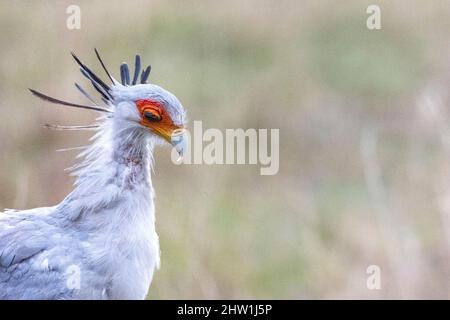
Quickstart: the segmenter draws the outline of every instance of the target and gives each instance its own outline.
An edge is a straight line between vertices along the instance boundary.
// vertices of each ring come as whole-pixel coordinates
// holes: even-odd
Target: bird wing
[[[10,210],[0,214],[0,299],[52,299],[64,297],[64,290],[63,286],[59,287],[54,283],[62,283],[56,280],[61,277],[60,272],[50,272],[48,263],[43,256],[55,246],[51,239],[55,227],[50,224],[48,218],[49,214],[55,209],[53,207],[20,211],[16,211]],[[49,286],[53,286],[50,290]]]
[[[29,220],[29,214],[36,213],[35,217],[39,217],[39,215],[45,214],[48,208],[36,208],[36,209],[24,211],[23,212],[10,210],[0,214],[0,267],[7,268],[31,257],[46,248],[45,240],[45,236],[36,233],[38,223],[37,219]]]

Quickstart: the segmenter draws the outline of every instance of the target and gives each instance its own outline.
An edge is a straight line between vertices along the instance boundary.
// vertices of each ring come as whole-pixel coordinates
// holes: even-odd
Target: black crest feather
[[[135,60],[135,68],[134,75],[132,83],[132,85],[135,85],[137,82],[140,71],[141,65],[140,55],[136,55]]]
[[[111,87],[102,80],[90,69],[71,51],[71,54],[78,65],[79,65],[81,73],[90,81],[96,91],[100,93],[102,101],[108,106],[114,100],[111,91]],[[146,84],[151,70],[150,64],[141,72],[141,57],[136,54],[134,68],[133,79],[130,78],[130,72],[128,66],[125,62],[120,65],[121,83],[124,85],[136,85],[140,79],[140,84]],[[93,106],[73,103],[51,97],[47,95],[32,89],[29,89],[33,95],[52,103],[73,107],[87,109],[102,112],[113,112],[106,108],[98,106],[96,102],[79,84],[75,83],[76,88],[91,102],[95,105]],[[95,47],[94,49],[96,56],[105,72],[113,85],[117,82],[112,77],[105,65],[97,49]]]
[[[34,95],[44,100],[48,101],[52,103],[79,108],[89,109],[91,110],[103,112],[111,112],[110,110],[95,106],[89,106],[78,104],[72,103],[58,99],[49,96],[32,89],[28,88],[32,93]]]
[[[114,84],[114,81],[112,77],[108,71],[105,65],[102,60],[98,51],[95,47],[94,50],[98,59],[107,75],[113,84]]]
[[[130,78],[128,65],[124,62],[125,63],[122,63],[120,67],[121,75],[121,81],[123,85],[129,85],[130,83]]]
[[[147,80],[151,70],[151,65],[150,65],[144,70],[143,71],[141,75],[141,84],[143,84],[147,83]]]

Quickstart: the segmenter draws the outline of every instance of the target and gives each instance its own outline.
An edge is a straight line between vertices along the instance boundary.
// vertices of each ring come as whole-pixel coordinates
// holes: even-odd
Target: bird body
[[[75,188],[62,202],[55,206],[22,211],[8,210],[0,214],[0,299],[143,299],[147,294],[155,269],[159,267],[160,254],[158,237],[155,228],[154,192],[151,180],[152,156],[154,147],[163,140],[169,141],[172,133],[184,125],[184,110],[175,96],[153,84],[122,85],[114,80],[114,85],[108,88],[108,112],[99,118],[92,144],[82,152],[83,161],[73,167],[72,172],[76,177]],[[165,121],[146,120],[149,112]],[[175,146],[181,151],[180,144]]]

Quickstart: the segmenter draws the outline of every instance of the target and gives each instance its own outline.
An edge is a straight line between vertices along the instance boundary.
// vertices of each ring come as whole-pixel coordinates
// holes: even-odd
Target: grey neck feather
[[[72,169],[77,177],[74,190],[59,204],[60,212],[71,221],[78,220],[93,213],[112,208],[120,201],[126,201],[127,197],[125,196],[127,192],[152,192],[151,176],[150,172],[152,161],[153,144],[142,129],[134,127],[123,127],[119,130],[115,130],[114,124],[106,123],[94,138],[94,142],[82,155],[86,159]]]
[[[150,177],[150,168],[153,146],[150,142],[142,129],[128,128],[116,133],[113,139],[113,146],[111,160],[111,165],[117,167],[116,177],[118,177],[115,182],[117,184],[121,187],[131,190],[135,186],[146,182]],[[120,179],[124,183],[121,185]]]

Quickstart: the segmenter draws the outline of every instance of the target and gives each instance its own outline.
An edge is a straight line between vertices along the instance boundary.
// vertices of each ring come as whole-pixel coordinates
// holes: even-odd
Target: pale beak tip
[[[177,132],[174,132],[171,137],[171,143],[179,155],[177,162],[181,161],[184,155],[186,148],[186,135],[184,130],[181,130]]]

